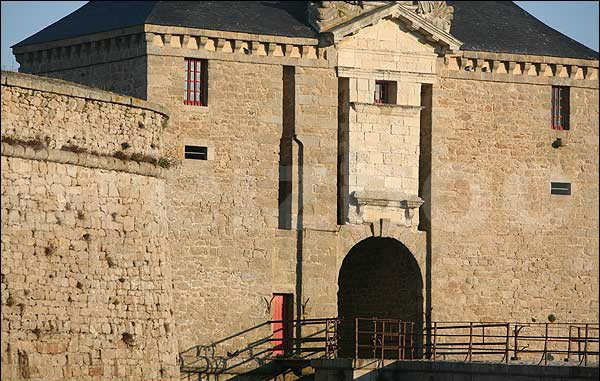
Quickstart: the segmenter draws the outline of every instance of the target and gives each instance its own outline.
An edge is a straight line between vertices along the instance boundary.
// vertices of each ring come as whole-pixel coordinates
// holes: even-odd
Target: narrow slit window
[[[206,146],[190,146],[186,145],[185,148],[184,155],[185,159],[200,160],[207,160],[208,158],[208,154],[207,156],[208,151]]]
[[[207,106],[207,61],[199,59],[185,59],[185,73],[186,73],[184,85],[184,104],[198,106]]]
[[[552,128],[558,130],[569,130],[570,128],[569,124],[570,114],[570,92],[568,87],[558,86],[552,86]]]
[[[558,195],[571,195],[571,183],[559,182],[551,182],[551,194]]]

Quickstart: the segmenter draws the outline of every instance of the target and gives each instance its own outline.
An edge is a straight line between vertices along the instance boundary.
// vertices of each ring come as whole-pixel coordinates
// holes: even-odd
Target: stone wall
[[[51,149],[93,153],[110,156],[119,153],[126,156],[135,154],[148,159],[160,159],[163,151],[162,142],[163,130],[168,120],[161,106],[146,103],[138,99],[112,93],[103,92],[96,89],[58,80],[8,72],[2,72],[2,103],[3,125],[2,136],[21,141],[36,142]]]
[[[66,80],[90,86],[107,91],[112,91],[146,100],[147,80],[146,52],[147,42],[143,24],[132,27],[39,44],[29,45],[14,48],[14,54],[20,65],[19,72],[28,73]]]
[[[65,82],[16,74],[2,73],[2,271],[1,282],[2,304],[2,379],[86,380],[105,379],[175,379],[178,375],[171,297],[172,287],[166,237],[165,188],[161,170],[148,163],[136,163],[90,153],[93,149],[104,153],[119,136],[142,142],[160,141],[159,133],[167,117],[146,102],[139,100],[118,103],[112,94],[71,85]],[[76,150],[59,150],[62,138],[72,136],[73,129],[88,137]],[[28,139],[40,133],[51,138],[33,142]],[[145,128],[139,128],[139,121],[145,121]]]
[[[173,253],[175,313],[181,351],[198,344],[205,345],[271,319],[269,303],[274,292],[296,293],[298,285],[297,276],[296,232],[279,229],[279,178],[280,142],[283,132],[283,65],[249,63],[208,60],[208,107],[184,105],[181,90],[184,79],[183,57],[150,55],[148,59],[151,81],[149,99],[167,106],[172,117],[167,135],[168,146],[173,154],[182,159],[184,144],[208,146],[208,161],[185,160],[169,175],[168,212]],[[290,119],[296,135],[292,142],[294,162],[290,169],[294,186],[288,196],[293,207],[287,226],[336,227],[336,107],[337,99],[335,74],[332,69],[298,68],[292,74],[293,92],[297,101],[291,112],[296,116]],[[227,343],[230,351],[258,337],[270,335],[270,326],[261,331],[248,334],[238,342]],[[304,154],[303,188],[299,188],[298,151]],[[303,198],[304,208],[298,209],[299,193]]]
[[[416,35],[408,32],[400,22],[393,20],[383,20],[362,30],[339,43],[338,72],[347,82],[347,90],[340,99],[340,107],[348,114],[340,116],[340,123],[344,124],[340,131],[340,148],[347,152],[348,157],[342,161],[342,184],[344,188],[342,207],[344,211],[340,221],[353,223],[372,222],[382,218],[390,219],[394,223],[409,226],[418,226],[418,213],[407,212],[405,203],[411,203],[410,210],[418,206],[419,152],[420,94],[422,83],[430,83],[435,79],[436,68],[435,46],[422,43]],[[389,96],[387,104],[376,104],[374,97],[377,80],[387,80]]]
[[[315,40],[149,25],[129,43],[143,47],[144,57],[120,56],[118,36],[90,43],[98,55],[86,68],[78,45],[57,47],[50,43],[39,53],[17,52],[31,64],[37,55],[49,55],[50,61],[24,69],[88,84],[107,86],[124,93],[142,96],[165,107],[171,116],[168,129],[161,129],[163,118],[144,109],[135,99],[112,96],[94,100],[44,93],[39,105],[75,107],[58,115],[28,103],[20,106],[12,122],[24,127],[13,131],[22,143],[43,132],[27,120],[57,120],[42,129],[52,131],[55,124],[70,126],[76,133],[57,131],[45,144],[50,150],[47,160],[70,139],[87,150],[109,155],[129,144],[126,152],[176,159],[177,165],[168,172],[150,173],[140,165],[115,168],[114,162],[90,163],[89,156],[61,158],[62,169],[78,164],[70,193],[89,186],[93,199],[89,205],[124,250],[123,263],[142,269],[141,277],[164,285],[153,291],[160,303],[149,317],[156,324],[133,339],[148,340],[144,351],[154,363],[143,371],[135,367],[139,359],[124,371],[129,377],[159,378],[155,358],[163,354],[168,376],[174,351],[186,351],[213,371],[239,373],[265,364],[271,328],[271,299],[274,293],[294,294],[295,318],[330,317],[338,314],[339,273],[349,251],[370,237],[391,237],[405,246],[414,258],[423,281],[424,315],[435,320],[545,320],[551,312],[561,321],[595,321],[597,314],[598,249],[597,188],[598,91],[588,84],[597,76],[597,64],[563,59],[556,65],[525,56],[505,57],[454,56],[436,60],[436,44],[394,20],[384,19],[323,50]],[[204,59],[208,66],[208,104],[200,107],[183,104],[184,58]],[[572,132],[550,130],[550,83],[577,86],[572,89]],[[396,81],[396,105],[373,105],[375,80]],[[169,265],[173,270],[172,336],[160,329],[167,308],[160,299],[169,295]],[[573,196],[549,196],[549,181],[573,181]],[[207,160],[184,160],[184,145],[207,146]],[[110,204],[139,208],[141,226],[123,210],[122,227]],[[110,272],[82,277],[103,277],[109,290],[129,284]],[[150,240],[157,223],[162,241],[151,244],[141,264],[137,247]],[[38,98],[38,92],[21,88],[6,91],[14,99]],[[122,323],[114,323],[101,339],[119,343]],[[359,201],[370,208],[366,214],[350,202],[350,192],[370,192]],[[31,150],[6,160],[10,168],[20,160],[45,157]],[[419,195],[428,201],[420,228],[431,232],[417,231]],[[568,144],[557,151],[549,147],[557,135]],[[10,363],[35,363],[17,351]],[[115,364],[93,352],[90,358],[111,364]],[[155,262],[162,273],[144,272]],[[347,279],[361,278],[355,267]],[[136,192],[145,180],[150,191]],[[122,321],[120,315],[112,315],[104,321]],[[93,249],[101,264],[104,251]],[[48,243],[35,241],[43,252]],[[148,175],[166,177],[166,184]],[[106,299],[109,313],[115,299]],[[133,241],[127,239],[135,232],[142,234]],[[77,58],[60,59],[68,52]],[[12,373],[23,372],[12,364]],[[97,130],[106,120],[108,128]]]
[[[146,91],[148,86],[147,81],[147,62],[145,56],[139,56],[107,62],[97,62],[93,64],[71,67],[66,69],[62,68],[48,72],[42,71],[25,71],[28,73],[32,73],[82,84],[103,90],[110,91],[125,95],[142,99],[147,99]]]
[[[433,114],[431,188],[432,289],[433,319],[440,321],[464,320],[481,321],[531,321],[546,322],[550,314],[555,315],[558,322],[597,322],[598,313],[598,89],[594,88],[571,87],[571,129],[566,131],[551,130],[551,86],[531,84],[443,78],[433,90]],[[551,181],[572,182],[572,195],[565,196],[549,194]],[[551,144],[559,136],[566,145],[555,150]]]

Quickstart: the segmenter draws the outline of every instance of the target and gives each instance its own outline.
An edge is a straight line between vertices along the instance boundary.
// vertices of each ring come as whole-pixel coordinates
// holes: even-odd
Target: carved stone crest
[[[319,33],[350,19],[356,16],[364,10],[362,1],[310,1],[308,8],[308,21]]]
[[[324,32],[357,16],[373,9],[381,7],[391,3],[384,1],[310,1],[307,9],[308,17],[308,22],[320,33]],[[453,7],[447,5],[445,1],[397,1],[396,3],[407,8],[416,13],[437,27],[449,33],[452,18],[453,20]]]
[[[419,14],[428,21],[437,27],[449,33],[454,10],[452,6],[448,6],[445,1],[416,1],[417,5],[416,13]]]

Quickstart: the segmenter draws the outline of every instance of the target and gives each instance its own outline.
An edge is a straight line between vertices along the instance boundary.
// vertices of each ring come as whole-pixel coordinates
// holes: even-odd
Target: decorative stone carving
[[[364,10],[362,1],[310,1],[308,8],[308,21],[319,33],[350,19],[356,16]]]
[[[443,39],[443,44],[450,46],[450,50],[456,50],[462,44],[448,33],[453,19],[453,7],[447,5],[445,1],[369,1],[365,2],[359,1],[316,1],[309,3],[307,10],[308,22],[321,34],[320,38],[323,46],[327,46],[338,41],[345,36],[353,34],[366,26],[373,25],[383,18],[389,17],[398,19],[403,22],[408,24],[411,30],[424,29],[432,41],[437,42]]]
[[[420,15],[425,19],[437,27],[449,33],[454,10],[452,6],[448,6],[445,1],[416,1],[417,5],[416,13]]]
[[[384,1],[371,1],[367,2],[359,1],[311,1],[308,7],[308,22],[319,32],[323,32],[333,27],[351,19],[362,13],[389,3]],[[448,6],[445,1],[399,1],[397,3],[414,11],[425,19],[444,31],[449,32],[454,10],[452,6]]]
[[[415,195],[408,195],[400,192],[380,191],[357,191],[352,193],[351,198],[351,204],[356,205],[356,213],[350,213],[350,223],[376,222],[385,219],[398,225],[411,226],[416,226],[419,220],[413,221],[416,210],[423,204],[423,200]]]

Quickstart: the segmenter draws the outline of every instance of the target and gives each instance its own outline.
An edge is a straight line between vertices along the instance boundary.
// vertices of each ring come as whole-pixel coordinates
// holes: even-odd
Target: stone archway
[[[414,322],[416,329],[416,339],[418,343],[423,323],[423,282],[420,269],[416,260],[410,250],[397,240],[390,238],[371,237],[360,242],[351,249],[343,261],[338,278],[338,316],[343,320],[340,329],[340,357],[353,357],[355,342],[355,318],[375,318],[398,319],[404,321]]]

